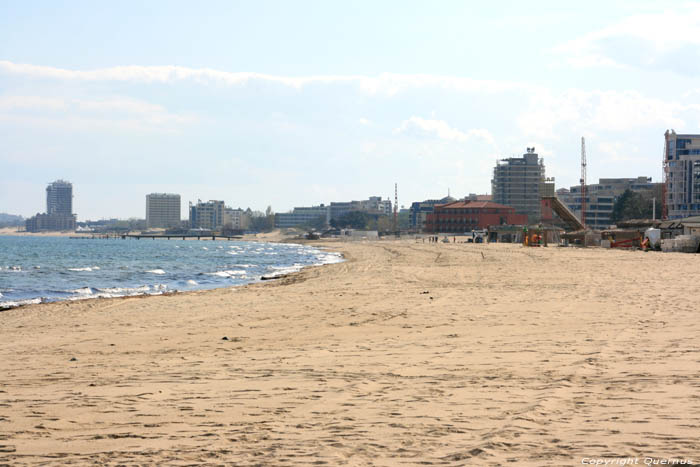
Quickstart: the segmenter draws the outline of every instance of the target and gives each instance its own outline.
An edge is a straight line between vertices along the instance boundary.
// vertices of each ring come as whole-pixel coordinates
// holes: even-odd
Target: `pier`
[[[217,240],[217,239],[230,241],[233,240],[240,240],[244,238],[239,235],[192,234],[111,234],[99,234],[93,235],[70,236],[69,239],[134,239],[139,240],[143,238],[146,239],[180,239],[184,240],[188,239],[207,240]]]
[[[142,238],[147,239],[149,238],[154,240],[157,239],[180,239],[184,240],[188,239],[207,240],[212,239],[210,240],[224,239],[229,241],[242,239],[243,237],[239,235],[223,235],[209,234],[205,235],[199,234],[122,234],[121,239],[134,238],[139,241]]]

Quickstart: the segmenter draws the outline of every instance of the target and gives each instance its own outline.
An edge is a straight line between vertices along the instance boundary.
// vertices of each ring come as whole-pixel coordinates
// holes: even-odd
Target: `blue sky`
[[[44,187],[58,177],[73,181],[78,218],[143,217],[147,192],[180,192],[184,204],[199,199],[223,199],[231,206],[283,212],[295,206],[392,195],[394,181],[399,184],[399,204],[451,194],[488,193],[495,160],[521,154],[534,145],[545,161],[547,176],[555,177],[559,188],[579,183],[580,137],[586,136],[589,179],[644,176],[660,179],[664,130],[700,134],[700,4],[689,2],[589,2],[578,7],[561,7],[561,2],[388,2],[156,2],[40,2],[0,1],[0,211],[28,216],[45,209]]]

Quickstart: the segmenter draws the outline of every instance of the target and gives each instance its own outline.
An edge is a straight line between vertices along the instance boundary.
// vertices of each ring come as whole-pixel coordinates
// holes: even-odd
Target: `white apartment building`
[[[246,230],[249,226],[248,216],[246,215],[244,210],[240,209],[236,209],[229,207],[224,208],[223,227],[229,227],[235,230]]]

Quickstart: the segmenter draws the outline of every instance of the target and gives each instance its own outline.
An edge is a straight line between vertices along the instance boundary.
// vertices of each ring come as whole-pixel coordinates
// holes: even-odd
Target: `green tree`
[[[270,213],[268,216],[262,213],[253,212],[253,214],[250,219],[250,228],[255,231],[262,232],[268,232],[274,229],[274,214]]]
[[[309,221],[299,227],[309,229],[322,230],[326,228],[327,226],[326,220],[326,216],[319,216],[319,217],[310,221]]]
[[[334,227],[339,228],[351,228],[360,230],[362,229],[366,229],[370,219],[370,217],[367,213],[359,211],[351,211],[342,216],[338,219],[332,219],[330,224]]]
[[[393,232],[393,217],[382,215],[378,216],[374,216],[370,218],[367,224],[367,229],[372,230],[376,230],[379,232]]]
[[[655,189],[642,192],[638,192],[627,190],[616,200],[611,217],[611,222],[616,223],[626,220],[635,219],[652,219],[655,204],[657,217],[661,215],[662,203],[660,189]]]
[[[410,215],[409,211],[398,212],[398,219],[399,229],[401,230],[405,230],[409,229],[410,225]]]

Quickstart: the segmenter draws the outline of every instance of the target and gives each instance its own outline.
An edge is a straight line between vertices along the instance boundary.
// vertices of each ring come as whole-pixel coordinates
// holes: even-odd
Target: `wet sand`
[[[581,465],[582,458],[644,457],[700,460],[700,263],[697,255],[562,248],[524,248],[518,245],[433,244],[405,240],[324,244],[347,255],[348,262],[309,269],[279,280],[237,288],[172,295],[45,304],[0,312],[0,464],[64,464],[68,463],[294,465]]]

